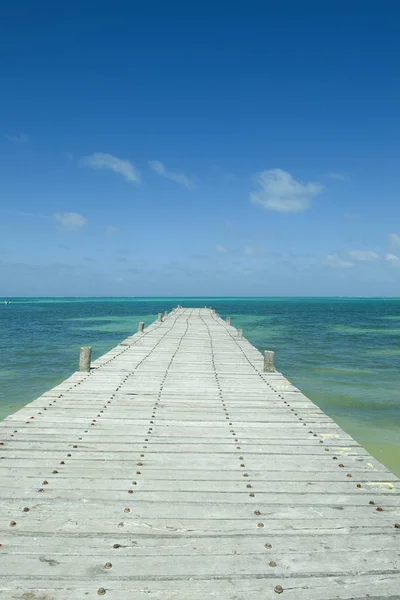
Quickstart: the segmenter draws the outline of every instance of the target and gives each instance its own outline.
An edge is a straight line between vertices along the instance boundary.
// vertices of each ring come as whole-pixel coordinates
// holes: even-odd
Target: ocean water
[[[110,349],[121,340],[136,331],[139,320],[149,325],[159,312],[169,311],[179,303],[184,307],[213,306],[222,317],[231,316],[233,325],[243,328],[244,335],[260,350],[269,349],[276,351],[276,366],[298,387],[391,470],[400,476],[400,299],[295,298],[123,298],[13,298],[10,305],[0,304],[0,418],[13,412],[63,380],[76,369],[80,345],[92,345],[94,359]]]

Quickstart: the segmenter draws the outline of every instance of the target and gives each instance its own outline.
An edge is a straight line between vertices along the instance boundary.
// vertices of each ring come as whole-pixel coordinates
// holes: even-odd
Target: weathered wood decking
[[[84,600],[104,595],[109,600],[267,600],[279,597],[292,600],[361,599],[400,599],[400,534],[399,481],[279,373],[263,374],[263,357],[250,343],[208,309],[177,309],[166,319],[129,338],[94,363],[90,374],[79,372],[0,424],[0,598],[10,600]]]

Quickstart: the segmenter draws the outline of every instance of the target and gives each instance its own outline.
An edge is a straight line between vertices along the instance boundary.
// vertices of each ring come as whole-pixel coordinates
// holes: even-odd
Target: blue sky
[[[19,295],[400,295],[400,211],[398,178],[400,145],[400,5],[393,1],[347,0],[213,3],[109,1],[62,2],[16,0],[4,7],[0,27],[1,107],[0,147],[1,175],[0,200],[0,296]]]

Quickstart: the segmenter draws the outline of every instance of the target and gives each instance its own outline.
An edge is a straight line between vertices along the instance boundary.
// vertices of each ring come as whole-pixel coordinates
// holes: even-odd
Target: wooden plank
[[[111,482],[113,490],[127,490],[127,483],[134,483],[136,491],[145,490],[145,492],[163,491],[208,492],[223,492],[228,495],[234,492],[248,493],[252,491],[274,494],[281,493],[316,493],[328,496],[335,494],[350,494],[357,490],[357,495],[368,495],[368,501],[371,497],[371,492],[378,491],[382,499],[385,494],[394,495],[400,494],[400,484],[395,481],[363,481],[361,487],[357,487],[359,480],[353,482],[328,480],[322,481],[295,481],[285,480],[283,487],[282,480],[275,481],[272,476],[269,480],[252,480],[251,488],[247,488],[243,480],[228,479],[210,480],[204,472],[204,479],[185,479],[152,477],[120,478],[100,478],[85,476],[77,476],[76,472],[71,473],[67,470],[54,475],[58,493],[62,490],[96,491],[101,490],[109,491]],[[26,491],[25,496],[29,497],[29,493],[38,491],[38,479],[40,472],[34,474],[28,469],[25,476],[22,469],[18,473],[19,477],[15,479],[15,473],[8,471],[8,476],[0,470],[0,488],[7,485],[8,491],[4,495],[14,493],[15,498],[22,490]]]
[[[68,573],[74,573],[75,578],[87,577],[88,572],[95,573],[102,569],[104,581],[109,577],[113,579],[126,579],[128,572],[130,581],[140,580],[144,578],[171,579],[213,578],[259,576],[267,578],[287,576],[299,576],[300,573],[310,575],[368,575],[385,573],[390,574],[399,569],[400,559],[397,552],[381,549],[377,552],[375,548],[360,552],[319,552],[314,554],[306,551],[297,554],[276,552],[270,553],[254,553],[251,557],[239,554],[235,555],[222,554],[212,555],[206,551],[198,557],[182,553],[177,561],[174,555],[153,554],[150,561],[147,556],[132,555],[128,557],[120,554],[114,558],[111,569],[104,569],[104,565],[111,561],[108,547],[101,556],[85,555],[85,560],[79,555],[41,553],[24,555],[24,577],[61,577]],[[6,554],[2,559],[2,567],[9,577],[19,577],[21,568],[13,555]],[[276,566],[267,568],[272,553]],[[264,546],[260,539],[260,548]]]
[[[306,545],[307,553],[343,552],[364,552],[360,549],[368,548],[369,553],[376,552],[376,548],[398,552],[399,546],[399,538],[398,534],[375,533],[373,538],[368,534],[362,533],[357,536],[339,534],[322,536],[306,534],[300,538],[295,534],[281,535],[244,535],[231,538],[221,535],[192,538],[188,541],[184,536],[174,535],[162,537],[154,536],[134,536],[120,532],[117,539],[120,543],[114,548],[116,536],[103,537],[95,535],[77,536],[71,535],[49,536],[45,534],[38,537],[24,534],[14,535],[2,533],[2,542],[9,555],[29,554],[38,555],[38,541],[47,554],[57,554],[66,555],[66,543],[71,554],[78,556],[102,556],[107,552],[112,557],[168,555],[173,556],[189,555],[198,556],[203,554],[218,555],[246,555],[258,554],[266,558],[282,553],[296,555]]]
[[[41,579],[38,585],[38,580],[14,578],[12,586],[0,583],[0,598],[22,600],[80,600],[86,597],[96,597],[97,590],[105,590],[106,596],[112,600],[132,600],[132,593],[136,600],[181,600],[186,597],[192,600],[203,600],[207,598],[215,600],[258,600],[274,600],[278,597],[273,588],[280,584],[286,599],[295,600],[399,600],[398,590],[400,585],[400,576],[386,573],[362,576],[332,576],[305,578],[292,577],[288,578],[274,576],[267,578],[254,577],[238,578],[176,580],[160,579],[162,580],[143,579],[136,583],[128,580],[116,580],[104,575],[97,573],[90,585],[81,581],[69,582],[64,579]],[[11,596],[11,592],[19,594]],[[28,590],[24,597],[24,590]]]

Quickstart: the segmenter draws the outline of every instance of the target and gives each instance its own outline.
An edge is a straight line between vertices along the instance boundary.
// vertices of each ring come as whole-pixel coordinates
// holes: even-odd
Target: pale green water
[[[92,345],[95,358],[113,347],[122,339],[136,331],[138,321],[152,322],[158,313],[180,304],[185,307],[212,306],[223,316],[231,316],[233,325],[243,328],[245,335],[258,349],[275,349],[277,366],[284,374],[390,469],[400,476],[400,299],[281,298],[172,298],[126,299],[122,298],[24,299],[11,299],[11,305],[0,304],[0,417],[9,414],[61,381],[76,369],[79,347],[88,344]]]

